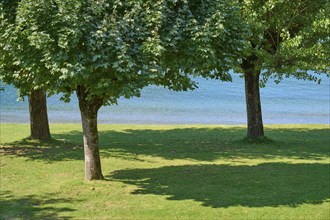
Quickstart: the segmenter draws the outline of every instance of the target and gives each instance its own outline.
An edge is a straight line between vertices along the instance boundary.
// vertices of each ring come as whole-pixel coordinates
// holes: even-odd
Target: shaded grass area
[[[280,157],[287,158],[320,160],[330,156],[329,146],[330,136],[330,129],[325,126],[316,127],[310,126],[300,128],[299,126],[292,128],[269,127],[267,130],[268,137],[265,142],[256,143],[244,137],[245,133],[245,127],[187,127],[175,128],[175,126],[156,126],[155,129],[142,129],[139,127],[136,129],[114,126],[115,130],[103,130],[107,128],[111,129],[111,125],[106,126],[102,125],[99,133],[101,150],[103,157],[118,157],[146,155],[172,160],[177,159],[188,159],[200,161],[213,161],[221,158],[226,159],[242,157],[251,159],[256,158],[269,158]],[[52,161],[66,160],[70,159],[75,160],[83,159],[83,155],[76,152],[81,152],[82,146],[82,132],[79,130],[68,130],[68,131],[52,134],[53,140],[48,143],[43,143],[25,138],[15,141],[8,142],[3,144],[11,147],[8,148],[4,147],[1,149],[8,155],[18,155],[33,159]]]
[[[1,148],[2,153],[9,156],[10,155],[14,156],[25,157],[31,160],[41,160],[46,161],[50,163],[55,161],[70,160],[83,160],[84,158],[83,154],[80,154],[84,147],[80,144],[77,144],[69,142],[65,140],[58,140],[54,139],[49,142],[43,142],[36,140],[32,140],[28,137],[21,140],[9,143],[5,143]]]
[[[269,206],[274,207],[285,205],[294,207],[304,203],[319,204],[329,198],[329,170],[330,166],[327,164],[297,164],[275,163],[265,163],[254,166],[205,165],[170,166],[153,169],[131,169],[118,171],[109,176],[110,180],[122,181],[125,183],[137,185],[138,189],[133,192],[133,194],[145,194],[168,195],[170,200],[186,200],[190,199],[201,202],[203,206],[210,206],[214,208],[236,206],[259,207],[264,207]]]
[[[10,219],[14,218],[27,219],[55,219],[58,217],[58,213],[69,212],[75,211],[74,209],[62,207],[55,207],[61,204],[65,205],[74,201],[70,199],[64,199],[54,198],[55,195],[51,193],[46,194],[40,197],[33,195],[20,196],[22,197],[12,195],[10,191],[1,191],[1,195],[0,199],[1,203],[0,210],[1,215],[1,219]],[[69,219],[69,216],[61,216],[62,219]]]
[[[28,125],[2,124],[1,129],[1,207],[0,218],[69,218],[164,219],[181,219],[198,218],[217,219],[221,218],[238,219],[330,219],[330,168],[329,164],[330,144],[330,130],[328,125],[288,125],[266,126],[268,138],[264,141],[256,143],[245,138],[245,128],[240,126],[219,126],[193,125],[189,126],[113,125],[99,125],[99,131],[102,165],[106,181],[87,182],[83,181],[84,171],[81,125],[51,125],[53,140],[47,144],[25,138],[28,134]]]

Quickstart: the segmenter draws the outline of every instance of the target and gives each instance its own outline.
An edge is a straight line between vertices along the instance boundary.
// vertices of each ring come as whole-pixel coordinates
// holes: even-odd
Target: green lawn
[[[55,124],[51,126],[54,141],[47,144],[24,139],[29,133],[29,126],[20,124],[1,124],[1,194],[0,219],[76,218],[97,219],[316,219],[330,219],[330,125],[282,125],[266,126],[266,133],[269,139],[262,143],[256,144],[245,139],[245,126],[216,126],[200,125],[178,126],[120,125],[99,125],[102,167],[106,180],[89,182],[84,181],[84,167],[81,128],[79,124]]]

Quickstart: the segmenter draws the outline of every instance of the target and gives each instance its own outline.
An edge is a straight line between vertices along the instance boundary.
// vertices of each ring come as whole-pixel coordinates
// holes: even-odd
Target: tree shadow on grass
[[[54,139],[49,142],[42,142],[35,140],[31,140],[30,138],[26,138],[19,141],[16,141],[11,143],[7,143],[0,147],[0,153],[5,155],[26,157],[32,160],[44,160],[50,163],[53,161],[74,160],[83,160],[84,158],[82,145],[77,144],[70,141],[66,141],[65,139]]]
[[[52,194],[48,194],[41,197],[33,195],[24,196],[20,197],[15,196],[8,191],[2,191],[0,199],[0,219],[57,219],[59,214],[64,212],[66,213],[76,211],[71,208],[66,208],[54,207],[59,205],[63,206],[63,204],[68,204],[73,201],[69,199],[56,198],[56,196]],[[61,216],[60,219],[67,219],[72,218],[69,216]]]
[[[171,160],[176,159],[189,159],[199,161],[211,161],[222,159],[249,158],[247,159],[262,158],[270,159],[275,157],[280,158],[309,159],[318,160],[326,158],[330,156],[329,134],[330,129],[317,129],[311,130],[307,129],[275,128],[268,128],[266,131],[271,141],[268,141],[257,144],[244,139],[246,129],[242,127],[214,128],[193,128],[163,129],[127,129],[122,131],[106,130],[99,131],[101,157],[105,158],[110,157],[121,158],[127,160],[133,160],[144,161],[138,156],[149,156],[160,157]],[[6,154],[27,157],[31,159],[35,159],[51,161],[70,160],[83,160],[82,133],[79,131],[71,131],[52,135],[55,140],[49,143],[34,142],[27,139],[7,144],[1,150]]]
[[[164,195],[170,200],[193,200],[202,203],[203,206],[209,206],[214,208],[235,206],[258,207],[264,207],[266,206],[275,207],[283,205],[295,207],[302,204],[319,204],[325,201],[329,201],[330,178],[329,174],[330,164],[296,164],[274,163],[265,163],[254,166],[203,165],[168,166],[159,168],[149,169],[132,169],[116,171],[107,177],[111,180],[139,186],[132,194],[145,194]]]
[[[276,157],[319,160],[330,156],[330,137],[329,135],[330,129],[316,129],[312,130],[304,129],[267,129],[267,133],[269,137],[268,141],[262,142],[257,144],[244,138],[246,129],[242,127],[216,128],[195,128],[183,128],[164,130],[132,129],[128,129],[121,131],[99,131],[101,155],[103,157],[118,157],[127,159],[132,158],[138,159],[139,156],[151,156],[160,157],[171,160],[174,159],[190,159],[200,161],[212,161],[220,159],[249,158],[249,159],[260,158],[270,159]],[[75,131],[71,131],[54,137],[77,141],[81,138],[81,132]]]

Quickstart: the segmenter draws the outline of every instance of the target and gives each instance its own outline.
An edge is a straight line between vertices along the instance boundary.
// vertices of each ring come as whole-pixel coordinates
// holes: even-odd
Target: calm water
[[[144,89],[140,98],[124,99],[120,99],[117,106],[112,106],[102,107],[99,114],[99,123],[106,123],[158,124],[246,124],[246,118],[244,88],[243,79],[235,76],[232,83],[211,80],[199,79],[199,88],[193,91],[183,92],[174,92],[160,87],[150,86]],[[330,82],[329,78],[324,78],[320,85],[313,82],[291,79],[286,79],[278,85],[269,81],[266,87],[261,89],[261,94],[264,123],[269,124],[294,123],[299,124],[312,124],[316,123],[329,124],[330,120]],[[1,104],[1,123],[15,122],[16,123],[29,123],[28,106],[27,100],[23,102],[17,102],[16,89],[10,86],[5,86],[5,92],[0,92]],[[76,97],[73,95],[71,103],[64,103],[59,101],[59,95],[48,98],[48,111],[50,123],[76,123],[80,122],[80,115]]]

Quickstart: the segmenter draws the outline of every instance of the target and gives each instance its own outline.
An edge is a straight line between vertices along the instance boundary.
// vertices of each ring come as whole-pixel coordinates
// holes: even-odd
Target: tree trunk
[[[37,139],[43,141],[50,141],[51,138],[49,126],[47,110],[47,106],[46,93],[40,89],[36,90],[32,89],[30,92],[28,99],[29,101],[30,124],[30,130],[31,132],[30,137],[33,139]]]
[[[260,86],[259,84],[260,70],[255,67],[255,64],[257,60],[257,56],[252,56],[243,60],[242,67],[244,71],[245,87],[246,104],[247,114],[247,123],[248,127],[247,132],[247,136],[250,138],[257,138],[264,137],[264,131],[262,117],[262,113],[260,95]]]
[[[84,87],[78,86],[77,91],[77,95],[79,102],[79,107],[81,112],[83,133],[84,150],[85,164],[85,179],[89,181],[92,180],[103,180],[104,178],[102,174],[100,157],[99,150],[99,142],[97,124],[97,117],[98,111],[102,105],[102,101],[95,99],[91,100],[87,100],[87,93]]]

